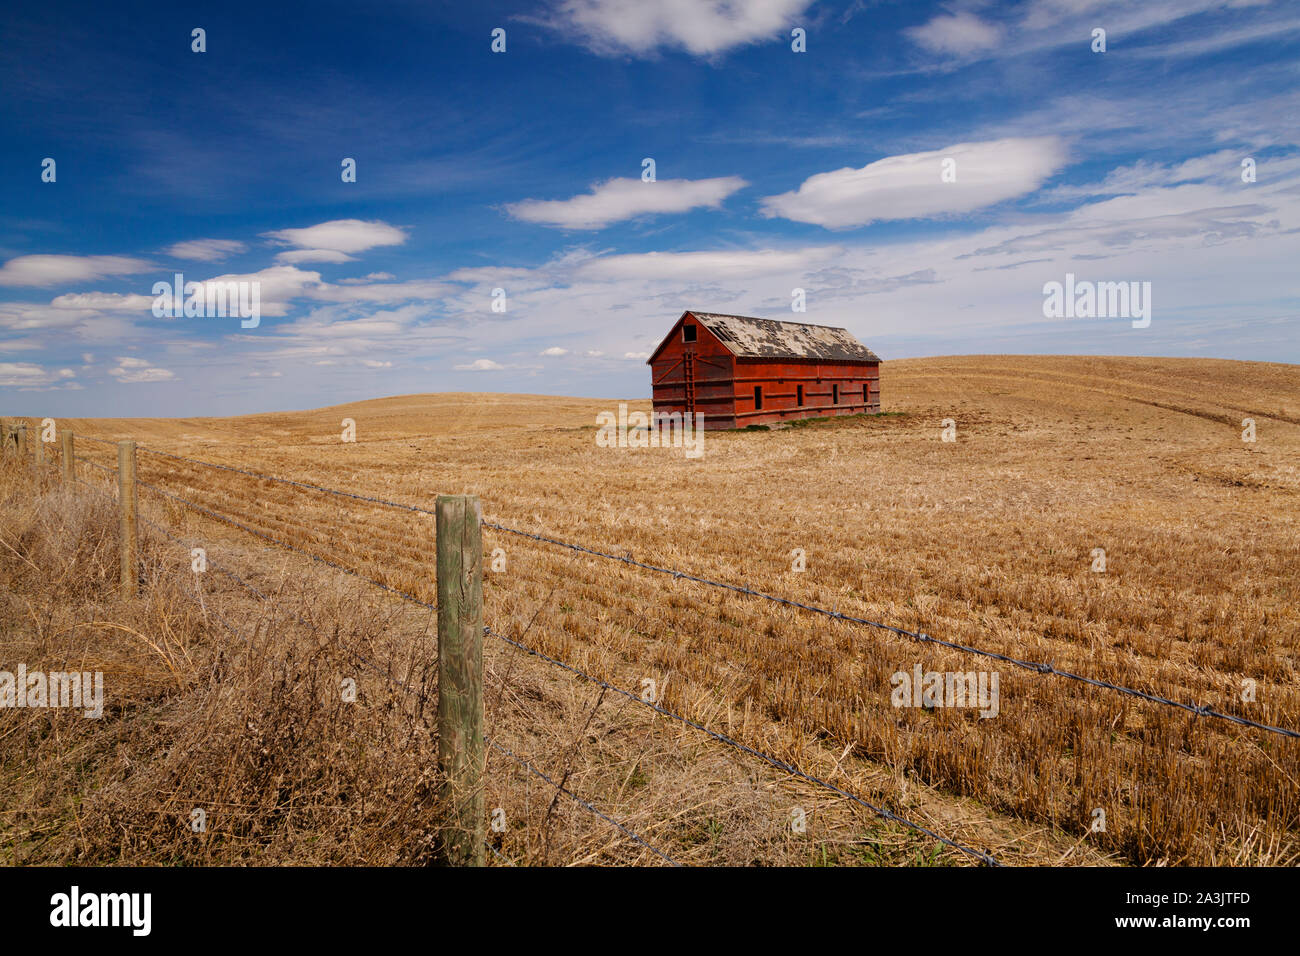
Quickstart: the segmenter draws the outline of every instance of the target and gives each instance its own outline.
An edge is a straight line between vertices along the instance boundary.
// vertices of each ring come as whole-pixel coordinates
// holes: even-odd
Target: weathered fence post
[[[135,594],[138,584],[137,553],[137,499],[136,476],[136,445],[134,441],[120,441],[118,446],[119,504],[120,519],[121,587],[130,594]]]
[[[36,435],[35,448],[35,468],[39,471],[45,463],[46,459],[46,453],[45,444],[42,434],[38,428]]]
[[[16,426],[17,436],[16,440],[19,459],[24,460],[28,454],[27,433],[27,427],[25,422]]]
[[[482,657],[483,638],[481,504],[475,496],[438,496],[436,504],[436,552],[438,652],[438,751],[451,817],[443,849],[445,863],[455,866],[483,866],[486,828],[483,780],[485,753],[483,734]]]
[[[60,430],[60,439],[62,474],[63,481],[68,484],[73,484],[76,480],[73,438],[73,432],[65,430]]]

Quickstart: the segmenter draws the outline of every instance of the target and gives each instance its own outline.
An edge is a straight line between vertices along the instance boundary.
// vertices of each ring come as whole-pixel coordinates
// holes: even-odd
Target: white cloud
[[[1130,194],[1153,187],[1166,187],[1194,181],[1216,180],[1221,184],[1234,184],[1240,181],[1241,167],[1241,152],[1234,150],[1225,150],[1212,154],[1193,158],[1177,164],[1165,164],[1142,159],[1130,166],[1113,169],[1101,182],[1058,186],[1035,198],[1051,202],[1096,196]],[[1294,173],[1297,168],[1296,163],[1285,161],[1274,168],[1282,167],[1286,173]]]
[[[266,268],[253,273],[223,275],[204,280],[205,292],[209,283],[227,284],[233,282],[255,283],[258,291],[260,314],[279,316],[287,314],[291,300],[308,295],[322,285],[319,272],[300,270],[290,265],[280,265]]]
[[[549,347],[540,352],[539,355],[545,357],[559,357],[569,354],[569,350],[561,347]]]
[[[267,237],[302,250],[323,251],[348,254],[359,253],[375,247],[403,244],[407,238],[407,231],[381,221],[366,221],[354,219],[328,221],[310,227],[285,229],[263,233]]]
[[[307,290],[306,294],[315,300],[343,303],[360,303],[391,304],[413,300],[434,300],[446,295],[453,287],[444,282],[432,280],[412,280],[403,282],[381,282],[360,284],[352,283],[345,285],[321,283]]]
[[[478,359],[471,363],[459,365],[455,365],[454,369],[460,371],[492,371],[503,370],[507,367],[489,359]]]
[[[765,198],[762,203],[764,215],[836,228],[846,228],[886,220],[939,217],[968,212],[1031,192],[1066,164],[1066,155],[1061,141],[1053,136],[958,144],[939,150],[888,157],[856,170],[850,167],[811,176],[795,191]],[[955,182],[942,182],[943,162],[948,159],[954,160]]]
[[[952,14],[943,14],[936,16],[923,25],[905,30],[905,34],[919,45],[932,52],[938,53],[963,55],[994,48],[1002,41],[1002,31],[998,26],[987,22],[968,12],[963,11]]]
[[[143,359],[132,357],[118,357],[118,367],[109,370],[109,374],[115,377],[123,383],[147,383],[165,381],[175,378],[174,373],[167,369],[151,366],[149,362]]]
[[[339,251],[327,249],[298,249],[296,250],[286,250],[277,254],[275,258],[277,262],[289,264],[307,263],[311,262],[340,263],[354,261],[354,257]]]
[[[629,360],[639,360],[644,361],[650,357],[650,352],[636,352],[630,351],[624,353],[623,358]]]
[[[38,364],[22,362],[16,363],[0,362],[0,386],[21,389],[49,387],[60,379],[70,377],[70,371],[65,369],[60,373],[53,373]],[[69,372],[69,375],[63,375],[62,372]]]
[[[98,314],[91,310],[81,310],[55,307],[51,305],[14,302],[12,303],[0,303],[0,330],[12,332],[23,332],[53,329],[68,330],[81,325]]]
[[[154,300],[152,296],[136,294],[124,294],[92,292],[88,293],[73,293],[56,296],[50,303],[54,308],[111,311],[130,311],[151,310]]]
[[[610,256],[592,259],[579,267],[578,274],[586,279],[714,280],[745,278],[785,272],[798,272],[815,267],[840,251],[835,247],[822,246],[790,250],[730,250],[687,252],[658,252]]]
[[[730,176],[700,180],[667,180],[648,182],[632,178],[614,179],[595,185],[590,192],[564,200],[542,200],[530,199],[507,205],[506,209],[515,219],[568,229],[600,229],[612,223],[648,214],[682,213],[698,207],[718,208],[727,197],[749,184],[739,177]]]
[[[579,39],[596,52],[604,54],[631,53],[647,55],[659,47],[681,48],[697,55],[711,55],[735,47],[761,41],[788,42],[791,28],[801,25],[794,20],[811,4],[810,0],[616,0],[562,0],[553,25],[567,34],[577,33]]]
[[[343,285],[357,285],[372,282],[379,282],[396,279],[392,273],[384,272],[375,272],[359,278],[346,278],[338,280],[338,284]]]
[[[962,64],[989,57],[1016,59],[1039,52],[1072,46],[1088,50],[1093,28],[1105,28],[1109,45],[1119,42],[1130,56],[1171,58],[1190,57],[1292,32],[1297,28],[1297,21],[1282,14],[1265,15],[1241,27],[1229,30],[1220,25],[1197,30],[1191,39],[1185,39],[1169,25],[1192,17],[1220,14],[1224,9],[1274,6],[1267,0],[1149,0],[1140,4],[1127,0],[1028,0],[1011,8],[1001,23],[994,24],[966,11],[939,14],[921,26],[903,31],[911,40],[931,54],[948,57],[953,63]]]
[[[447,275],[447,279],[458,282],[485,283],[492,283],[499,285],[509,280],[518,279],[526,279],[534,275],[533,270],[521,267],[499,266],[501,267],[463,267],[455,270]]]
[[[6,262],[0,269],[0,285],[19,286],[47,286],[61,283],[82,281],[112,276],[137,274],[154,267],[146,261],[132,257],[95,255],[90,256],[42,255],[19,256]]]
[[[233,240],[211,239],[199,239],[175,243],[166,249],[165,253],[175,258],[198,261],[221,261],[235,254],[242,253],[246,248],[245,243]]]

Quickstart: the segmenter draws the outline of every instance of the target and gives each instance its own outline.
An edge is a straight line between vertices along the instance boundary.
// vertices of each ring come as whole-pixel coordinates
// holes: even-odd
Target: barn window
[[[756,411],[762,409],[762,401],[763,399],[761,386],[754,386],[754,403]]]
[[[804,403],[804,389],[802,385],[797,385],[797,406],[803,407]]]
[[[839,387],[837,383],[832,386],[832,404],[838,405],[840,400],[839,397]]]
[[[683,325],[682,331],[683,335],[683,342],[697,342],[697,327],[693,325]]]

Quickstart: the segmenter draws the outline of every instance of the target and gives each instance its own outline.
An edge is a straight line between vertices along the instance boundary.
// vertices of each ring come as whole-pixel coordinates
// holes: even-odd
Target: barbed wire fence
[[[1205,718],[1220,720],[1288,738],[1300,738],[1300,732],[1222,712],[1207,705],[1182,701],[1055,667],[1051,662],[1037,662],[947,640],[922,632],[775,595],[744,585],[718,580],[482,519],[481,527],[592,557],[825,617],[836,621],[890,633],[894,636],[1013,666],[1038,675],[1075,682]],[[983,865],[1002,866],[991,853],[958,842],[789,763],[688,718],[651,699],[619,687],[484,624],[483,634],[581,679],[652,710],[655,714],[697,731],[710,740],[762,762],[794,778],[816,786],[891,823],[903,826]],[[435,604],[349,568],[159,486],[135,479],[135,483],[163,500],[256,537],[269,544],[322,565],[426,610],[438,612]],[[209,468],[314,492],[436,518],[436,510],[220,464],[130,443],[133,450],[203,468]],[[488,735],[482,734],[483,742],[581,807],[668,865],[680,865],[676,860],[606,813]],[[378,674],[403,693],[427,699],[427,691],[399,680],[372,661],[356,657],[357,663]],[[261,601],[275,606],[276,600],[231,571],[208,561],[208,565],[230,579]],[[73,461],[91,466],[107,476],[120,477],[119,471],[74,453]],[[187,542],[157,523],[143,517],[144,522],[175,543],[186,547]],[[79,434],[74,437],[105,446],[120,448],[120,443]],[[489,840],[479,839],[498,858],[513,865]],[[317,627],[294,613],[289,615],[298,623],[315,631]],[[223,626],[244,640],[237,628],[222,619]],[[64,449],[72,448],[70,435]]]

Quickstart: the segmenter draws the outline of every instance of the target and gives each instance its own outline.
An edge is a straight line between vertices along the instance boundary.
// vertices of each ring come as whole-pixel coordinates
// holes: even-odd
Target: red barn
[[[647,361],[652,370],[653,406],[654,413],[703,413],[706,429],[725,429],[803,418],[880,411],[879,358],[842,328],[731,315],[686,311]]]

